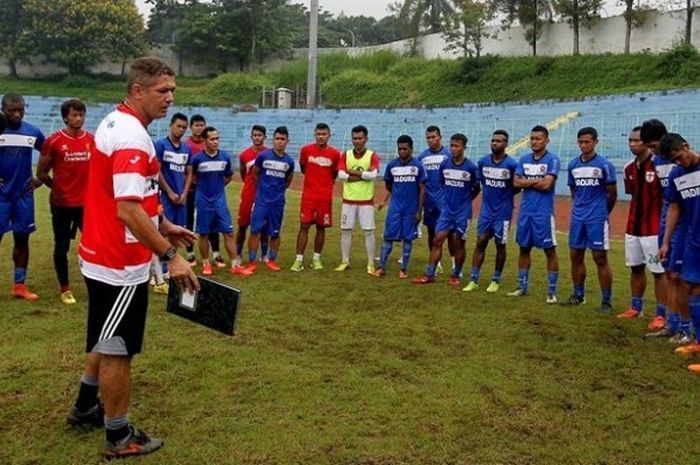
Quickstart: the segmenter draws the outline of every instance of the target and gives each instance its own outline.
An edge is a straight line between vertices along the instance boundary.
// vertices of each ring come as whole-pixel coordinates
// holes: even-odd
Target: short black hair
[[[329,132],[330,132],[330,128],[328,124],[323,122],[316,124],[315,129],[315,131],[322,130],[326,130]]]
[[[266,135],[266,128],[265,126],[256,124],[257,125],[253,125],[251,129],[251,135],[254,131],[258,131],[263,133],[263,135]]]
[[[642,127],[640,126],[636,126],[630,131],[632,132],[641,131]]]
[[[178,112],[174,114],[171,119],[170,122],[171,126],[176,121],[180,120],[184,120],[186,124],[188,120],[187,116],[182,113]]]
[[[205,140],[208,138],[208,134],[211,132],[218,131],[215,127],[211,126],[208,126],[204,128],[202,132],[202,136]]]
[[[61,115],[64,120],[69,114],[71,109],[76,111],[86,113],[86,106],[81,100],[77,99],[68,99],[62,103],[60,109]]]
[[[25,102],[23,97],[19,94],[15,93],[6,93],[2,98],[2,106],[3,110],[8,104],[13,103],[23,103]]]
[[[195,114],[191,116],[189,122],[190,126],[191,126],[196,122],[202,122],[205,124],[206,124],[206,120],[204,116],[200,114]]]
[[[289,138],[289,134],[288,130],[286,126],[278,126],[274,131],[273,135],[280,134],[284,135],[285,137]]]
[[[577,138],[579,138],[585,135],[589,135],[595,140],[599,139],[598,138],[598,133],[596,129],[592,127],[588,126],[580,129],[577,134]]]
[[[494,131],[492,135],[501,135],[505,137],[508,142],[509,138],[509,135],[507,131],[502,129],[498,129]]]
[[[666,133],[660,140],[659,147],[659,151],[661,155],[669,159],[672,153],[672,152],[681,149],[687,142],[680,134],[674,133]]]
[[[451,136],[450,141],[454,140],[462,142],[462,145],[466,147],[468,141],[468,137],[465,135],[461,133],[456,133]]]
[[[438,134],[439,135],[441,135],[441,132],[439,127],[435,125],[431,125],[426,128],[426,133],[434,132]]]
[[[398,144],[396,145],[405,143],[409,145],[409,147],[413,148],[413,140],[410,136],[406,135],[402,135],[398,137],[396,143]]]
[[[640,137],[643,142],[647,143],[653,141],[660,141],[664,135],[668,133],[667,129],[664,123],[657,119],[649,119],[651,120],[644,121],[640,129]]]
[[[531,132],[539,132],[545,134],[546,137],[549,137],[549,132],[547,128],[545,126],[541,125],[535,125],[531,130]]]
[[[366,137],[368,134],[368,129],[363,125],[358,125],[356,126],[355,126],[351,129],[351,133],[363,133]]]

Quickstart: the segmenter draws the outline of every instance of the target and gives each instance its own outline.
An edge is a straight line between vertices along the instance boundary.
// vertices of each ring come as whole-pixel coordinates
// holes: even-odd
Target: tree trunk
[[[578,12],[576,12],[573,18],[572,24],[573,28],[573,55],[579,55],[580,51],[579,47],[580,27],[580,23],[578,15]]]
[[[8,59],[8,65],[10,73],[10,76],[15,78],[18,77],[16,60],[12,59]]]
[[[628,54],[630,53],[632,22],[633,4],[633,0],[626,0],[626,9],[623,15],[625,19],[625,34],[624,53]]]
[[[692,27],[692,23],[695,6],[694,8],[693,4],[693,0],[686,0],[686,10],[687,16],[686,16],[685,39],[685,43],[689,46],[691,43]]]

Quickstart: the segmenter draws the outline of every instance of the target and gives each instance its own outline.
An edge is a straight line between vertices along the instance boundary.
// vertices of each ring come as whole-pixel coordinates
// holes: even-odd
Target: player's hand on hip
[[[200,289],[200,286],[197,278],[189,264],[179,253],[175,258],[168,263],[168,270],[170,274],[170,279],[182,290],[184,290],[190,293]]]

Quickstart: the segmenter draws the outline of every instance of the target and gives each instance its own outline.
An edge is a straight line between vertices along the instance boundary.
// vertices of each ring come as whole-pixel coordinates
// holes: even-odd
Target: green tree
[[[449,15],[454,12],[453,8],[448,0],[404,0],[403,3],[396,3],[388,8],[392,11],[398,13],[399,18],[407,22],[409,26],[408,29],[414,39],[413,44],[413,49],[415,50],[417,39],[424,25],[428,33],[436,33],[441,31],[444,23]]]
[[[0,3],[0,36],[2,36],[2,40],[0,40],[0,56],[5,58],[10,69],[10,73],[13,77],[17,77],[17,63],[22,61],[27,62],[32,48],[30,39],[27,28],[27,19],[22,0],[2,0]]]
[[[595,18],[599,18],[598,13],[602,5],[602,0],[555,0],[554,7],[557,12],[571,25],[573,32],[573,54],[577,56],[580,52],[580,31],[581,27],[590,27]]]
[[[494,0],[494,4],[497,9],[505,15],[504,23],[508,28],[517,21],[524,29],[524,34],[526,41],[532,46],[533,56],[537,56],[537,41],[541,35],[545,23],[551,23],[554,13],[553,5],[551,0]]]
[[[624,53],[629,55],[630,51],[632,29],[639,27],[644,24],[651,10],[646,6],[641,4],[640,0],[619,0],[617,5],[623,5],[625,8],[623,15],[625,22],[625,30]]]
[[[88,68],[108,58],[125,60],[140,53],[144,49],[143,20],[132,0],[82,0],[78,2],[71,0],[53,0],[49,2],[42,0],[24,0],[26,10],[29,32],[35,46],[36,52],[45,56],[47,60],[67,68],[70,74],[79,74],[87,72]]]
[[[450,17],[450,21],[451,27],[446,28],[442,35],[448,44],[445,51],[460,50],[463,56],[470,56],[480,57],[483,46],[482,42],[484,38],[488,37],[486,30],[486,26],[489,21],[493,19],[494,15],[492,4],[482,0],[454,0],[455,7],[455,11]]]

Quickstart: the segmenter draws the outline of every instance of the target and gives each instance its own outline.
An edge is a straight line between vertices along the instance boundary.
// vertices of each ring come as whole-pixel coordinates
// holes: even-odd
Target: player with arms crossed
[[[554,213],[555,185],[560,169],[560,159],[554,154],[548,151],[549,133],[546,127],[537,125],[530,132],[530,145],[532,152],[525,155],[519,160],[513,187],[523,190],[518,220],[516,240],[520,248],[518,261],[519,275],[519,287],[514,291],[507,294],[511,296],[524,296],[528,294],[529,278],[529,271],[531,264],[531,250],[533,246],[544,250],[547,260],[548,279],[549,283],[547,299],[547,304],[554,304],[558,301],[556,296],[559,266],[556,250],[557,246]]]
[[[94,144],[94,136],[82,129],[85,119],[86,106],[79,100],[71,99],[62,103],[60,111],[65,127],[53,133],[44,144],[37,168],[37,177],[51,189],[50,202],[54,240],[53,262],[60,288],[60,299],[65,304],[71,305],[77,303],[70,286],[67,254],[78,229],[82,230],[85,193],[87,182],[90,151]]]
[[[481,270],[485,257],[486,248],[490,240],[494,239],[496,250],[495,270],[491,282],[485,291],[495,294],[500,288],[501,278],[506,259],[506,248],[514,206],[514,198],[516,191],[513,186],[513,181],[518,162],[506,153],[509,137],[508,133],[503,130],[495,130],[491,138],[491,154],[482,157],[477,163],[477,175],[482,187],[482,201],[478,219],[476,244],[473,255],[470,282],[463,289],[464,293],[477,290]]]
[[[237,220],[238,230],[236,234],[236,248],[239,258],[242,256],[245,243],[247,228],[250,226],[252,210],[256,195],[256,185],[251,172],[253,166],[258,155],[269,149],[265,146],[266,128],[261,125],[253,125],[251,130],[250,137],[252,145],[244,150],[239,155],[239,171],[243,184],[240,196]],[[268,242],[267,233],[263,230],[261,233],[260,243],[262,260],[267,260]]]

